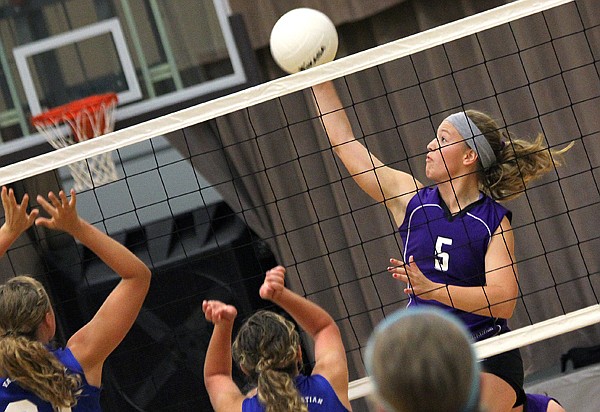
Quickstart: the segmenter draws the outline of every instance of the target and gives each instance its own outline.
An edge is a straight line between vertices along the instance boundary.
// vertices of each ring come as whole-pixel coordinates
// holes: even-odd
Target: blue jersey
[[[54,412],[51,405],[47,402],[43,401],[33,394],[23,389],[16,383],[7,378],[0,378],[0,411],[5,412]],[[76,406],[72,408],[63,408],[60,412],[101,412],[99,399],[100,395],[100,388],[88,384],[84,377],[82,368],[68,348],[53,351],[54,355],[62,362],[70,373],[80,374],[82,381],[82,391]]]
[[[295,384],[308,407],[309,412],[348,412],[337,396],[330,384],[322,375],[315,375],[307,376],[300,374],[295,379]],[[244,400],[242,406],[242,412],[262,412],[265,410],[260,404],[256,395],[255,396]]]
[[[404,220],[399,228],[399,232],[403,241],[403,258],[406,263],[412,254],[417,265],[426,277],[435,282],[459,286],[484,286],[486,281],[485,270],[485,255],[492,236],[505,216],[510,219],[512,213],[488,196],[484,196],[455,215],[451,214],[441,198],[437,187],[428,187],[420,190],[409,202]],[[408,306],[429,305],[440,307],[458,316],[470,330],[475,340],[481,340],[508,330],[507,320],[473,314],[448,306],[436,301],[424,299],[411,295]]]

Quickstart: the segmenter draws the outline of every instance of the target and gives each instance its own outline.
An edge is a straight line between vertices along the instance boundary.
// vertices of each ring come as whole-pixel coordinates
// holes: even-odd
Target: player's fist
[[[202,308],[205,315],[205,319],[215,325],[223,321],[232,322],[234,321],[237,315],[237,310],[234,306],[225,304],[225,303],[215,300],[205,300],[202,304]]]
[[[285,287],[285,277],[286,269],[282,266],[277,266],[266,272],[265,279],[259,291],[260,297],[266,300],[273,300]]]

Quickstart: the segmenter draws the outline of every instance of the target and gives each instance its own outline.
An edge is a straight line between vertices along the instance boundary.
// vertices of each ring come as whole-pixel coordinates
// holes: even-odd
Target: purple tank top
[[[403,258],[406,262],[411,255],[422,272],[432,281],[457,286],[485,286],[485,255],[492,236],[506,215],[510,220],[512,213],[488,196],[483,196],[456,215],[452,216],[441,197],[437,187],[427,187],[418,191],[409,202],[404,220],[398,230],[403,242]],[[411,295],[408,306],[429,305],[440,307],[458,316],[470,330],[475,340],[482,340],[508,330],[506,320],[469,313],[435,301],[427,300]]]
[[[526,400],[524,408],[524,412],[546,412],[549,404],[551,400],[558,402],[554,399],[548,396],[540,394],[532,394],[526,393]]]

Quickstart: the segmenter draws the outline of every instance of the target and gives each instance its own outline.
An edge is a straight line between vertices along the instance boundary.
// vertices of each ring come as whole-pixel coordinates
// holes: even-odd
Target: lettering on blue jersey
[[[4,381],[2,386],[6,388],[7,387],[13,382],[8,378],[7,377],[5,381]]]
[[[306,404],[315,404],[322,405],[323,403],[323,398],[321,397],[313,396],[307,395],[309,396],[304,396],[302,397],[303,399]]]

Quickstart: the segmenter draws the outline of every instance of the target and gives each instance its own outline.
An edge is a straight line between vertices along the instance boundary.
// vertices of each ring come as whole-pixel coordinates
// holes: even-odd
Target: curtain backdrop
[[[413,27],[417,24],[418,29],[422,30],[510,2],[503,0],[488,0],[475,2],[468,0],[433,1],[411,0],[379,0],[375,1],[347,0],[322,1],[318,0],[289,0],[284,2],[277,0],[258,0],[251,2],[244,0],[229,0],[232,13],[238,13],[243,16],[247,26],[248,35],[254,48],[258,49],[268,45],[271,30],[277,19],[290,10],[302,7],[312,8],[321,11],[327,15],[336,26],[363,21],[377,33],[376,41],[381,44],[381,39],[392,35],[403,30],[404,26]]]
[[[247,25],[248,36],[254,48],[260,48],[268,45],[271,30],[276,21],[289,10],[302,7],[312,8],[321,11],[327,15],[336,26],[346,23],[362,20],[406,1],[407,0],[379,0],[375,2],[367,2],[360,0],[338,0],[326,2],[318,0],[289,0],[284,2],[276,0],[259,0],[252,2],[244,0],[229,0],[231,11],[242,15]]]
[[[349,91],[355,102],[384,95],[384,85],[403,92],[368,101],[348,110],[357,136],[368,136],[363,142],[384,162],[411,172],[425,182],[423,152],[447,110],[460,107],[463,102],[491,114],[515,134],[527,138],[543,131],[550,145],[564,146],[573,138],[585,135],[567,155],[567,165],[559,170],[558,177],[569,176],[562,182],[554,173],[537,183],[526,195],[506,205],[513,211],[522,296],[510,324],[517,328],[597,303],[599,283],[597,274],[600,267],[597,215],[600,211],[597,169],[600,162],[600,146],[598,142],[598,73],[590,70],[565,76],[551,74],[547,80],[527,88],[527,80],[542,79],[558,66],[553,51],[542,48],[502,58],[503,53],[512,53],[524,45],[548,38],[547,26],[559,33],[563,28],[581,24],[548,12],[543,19],[538,17],[501,28],[416,55],[335,82],[345,104],[350,104]],[[391,256],[401,256],[397,232],[384,206],[375,203],[360,190],[333,155],[307,90],[174,133],[168,139],[185,155],[192,155],[194,167],[218,190],[228,204],[245,219],[252,229],[270,244],[280,263],[291,267],[290,286],[325,307],[339,321],[349,353],[351,380],[364,376],[360,348],[364,347],[372,327],[383,317],[381,306],[388,312],[406,303],[397,301],[403,288],[384,271]],[[476,12],[470,1],[420,1],[364,3],[352,0],[327,3],[305,1],[285,2],[286,9],[334,3],[325,10],[336,23],[372,17],[338,27],[341,34],[363,28],[361,44],[378,44],[410,34]],[[527,375],[559,363],[560,354],[574,346],[585,346],[600,342],[600,329],[596,325],[522,349]],[[252,42],[267,62],[265,47],[272,24],[284,11],[281,2],[264,0],[256,2],[230,1],[233,10],[244,14]],[[562,64],[573,68],[593,58],[588,51],[578,51],[566,42],[555,41]],[[482,48],[493,61],[456,74],[450,79],[434,79],[447,72],[449,61],[453,69],[463,69],[480,59]],[[598,3],[591,0],[576,2],[588,24],[600,15]],[[342,55],[354,52],[356,33],[340,38]],[[268,79],[282,74],[269,61],[262,66]],[[597,30],[588,33],[592,45],[600,44]],[[385,126],[402,124],[398,131],[386,131]],[[372,15],[395,3],[403,3],[377,15]],[[408,87],[418,77],[422,86]],[[489,2],[484,5],[491,8],[501,2]],[[590,98],[590,89],[596,90],[595,98]],[[424,96],[428,107],[419,103]],[[537,113],[548,113],[536,120]],[[590,280],[585,273],[596,274]],[[589,171],[588,158],[594,169]],[[557,250],[567,244],[573,247]]]

